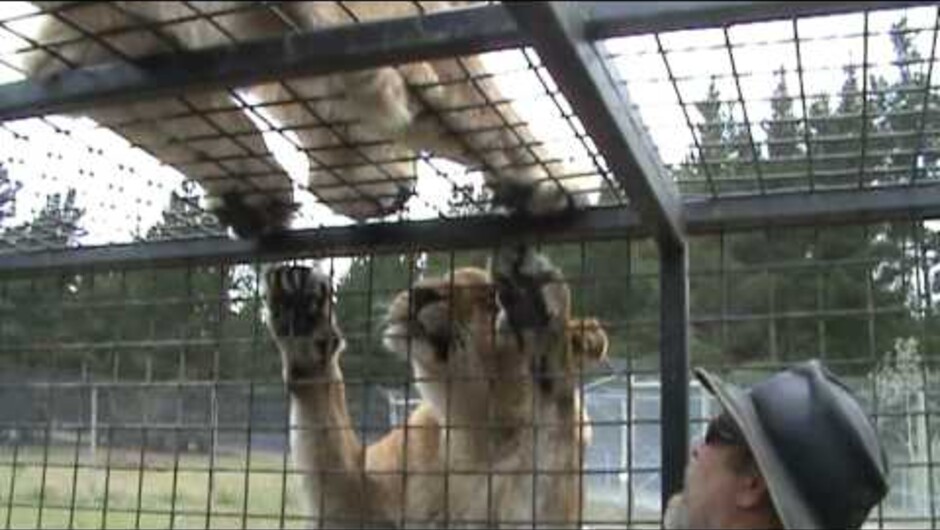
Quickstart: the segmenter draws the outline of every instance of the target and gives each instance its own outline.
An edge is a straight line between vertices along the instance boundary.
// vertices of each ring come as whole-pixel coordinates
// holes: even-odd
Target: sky
[[[183,176],[86,118],[53,117],[7,122],[0,130],[0,156],[13,178],[23,182],[11,225],[31,219],[48,193],[73,187],[79,190],[78,204],[86,208],[84,246],[128,241],[134,233],[143,233],[159,219],[171,190],[181,188]],[[601,45],[626,83],[665,165],[680,163],[692,144],[692,136],[668,78],[654,35],[612,39]],[[735,67],[741,76],[741,90],[756,141],[764,138],[759,123],[770,116],[770,94],[776,84],[773,72],[783,65],[791,91],[797,91],[795,31],[791,21],[732,26],[727,34],[734,48]],[[547,144],[550,151],[565,157],[574,167],[591,166],[589,155],[527,64],[539,60],[532,51],[509,50],[481,56],[504,95],[515,102],[514,109]],[[864,17],[858,14],[802,19],[798,22],[806,94],[837,93],[843,79],[842,66],[862,62]],[[722,29],[661,33],[660,40],[686,103],[703,99],[712,75],[716,75],[723,96],[738,96]],[[917,34],[913,41],[923,57],[929,57],[936,14],[934,5],[920,8],[874,12],[869,17],[871,73],[895,79],[888,29],[906,10],[910,27],[931,29]],[[409,219],[433,218],[450,194],[450,183],[436,176],[433,167],[446,170],[457,182],[481,184],[481,177],[443,159],[419,163],[418,195],[408,203]],[[271,150],[296,182],[306,182],[307,159],[276,132],[264,134]],[[353,221],[334,214],[305,192],[300,193],[302,214],[294,227],[349,225]],[[0,29],[0,58],[7,59],[23,42]],[[0,2],[0,19],[35,9],[27,2]],[[0,66],[0,82],[14,81],[21,77],[16,71]],[[36,31],[29,18],[16,26],[18,31]],[[694,123],[702,118],[691,107],[690,118]]]

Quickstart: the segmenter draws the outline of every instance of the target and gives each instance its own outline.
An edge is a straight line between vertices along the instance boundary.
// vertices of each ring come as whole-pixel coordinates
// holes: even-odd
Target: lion
[[[561,274],[548,259],[525,247],[499,251],[488,270],[467,267],[441,277],[424,279],[392,299],[382,337],[386,348],[409,359],[421,402],[404,423],[367,447],[357,438],[346,405],[340,359],[345,343],[333,310],[328,277],[309,267],[277,266],[264,274],[266,322],[281,355],[284,380],[289,388],[292,460],[301,471],[312,518],[324,526],[465,527],[574,527],[580,519],[583,491],[581,468],[591,431],[579,391],[580,368],[607,357],[608,335],[596,319],[571,317],[571,293]]]
[[[493,203],[510,211],[539,215],[574,209],[585,203],[585,194],[566,190],[564,163],[552,158],[492,82],[478,56],[457,59],[435,60],[244,87],[243,91],[226,90],[200,91],[178,97],[97,107],[82,112],[200,184],[206,194],[206,206],[239,237],[255,237],[289,228],[296,206],[291,178],[270,152],[260,131],[243,107],[255,101],[273,127],[289,128],[311,163],[306,188],[335,212],[359,221],[400,211],[415,189],[417,153],[429,153],[483,170],[485,182],[493,192]],[[63,70],[164,53],[224,46],[232,42],[275,37],[296,31],[310,31],[347,23],[418,15],[473,4],[469,2],[286,2],[246,9],[244,2],[76,2],[42,1],[33,3],[56,14],[44,16],[34,40],[44,47],[23,55],[22,64],[26,76],[48,82]],[[89,33],[106,35],[97,41],[86,37]]]

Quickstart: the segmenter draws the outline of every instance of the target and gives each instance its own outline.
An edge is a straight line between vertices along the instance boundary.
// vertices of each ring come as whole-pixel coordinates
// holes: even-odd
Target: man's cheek
[[[685,470],[684,478],[683,491],[687,492],[695,489],[695,485],[699,474],[698,469],[695,460],[690,461]]]

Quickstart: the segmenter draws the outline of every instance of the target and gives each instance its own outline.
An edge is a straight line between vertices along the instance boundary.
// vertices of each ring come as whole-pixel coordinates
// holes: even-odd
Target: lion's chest
[[[490,466],[485,462],[477,462],[474,467],[466,461],[463,472],[450,475],[447,498],[450,522],[467,522],[468,526],[509,528],[520,527],[532,528],[532,521],[542,522],[546,527],[557,528],[575,519],[578,480],[577,465],[577,449],[570,428],[545,428],[538,429],[523,429],[514,437],[503,440],[493,453],[494,458]]]

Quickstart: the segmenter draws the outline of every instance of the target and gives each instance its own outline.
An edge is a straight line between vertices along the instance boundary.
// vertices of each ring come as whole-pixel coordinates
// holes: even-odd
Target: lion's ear
[[[607,356],[609,341],[607,334],[598,320],[594,318],[588,318],[580,319],[574,318],[568,321],[568,334],[573,358],[594,362],[603,361]]]

